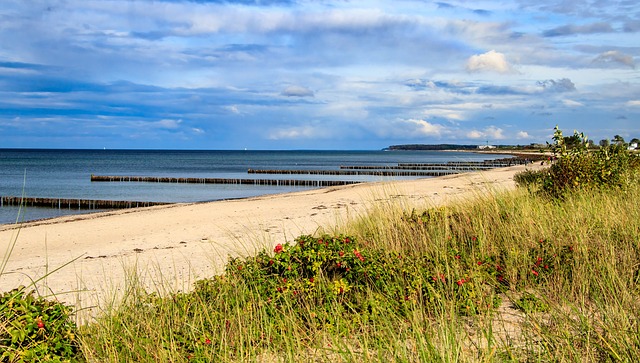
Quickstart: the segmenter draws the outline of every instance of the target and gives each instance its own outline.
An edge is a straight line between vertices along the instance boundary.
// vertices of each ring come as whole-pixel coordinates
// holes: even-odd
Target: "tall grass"
[[[450,283],[437,291],[426,282],[406,304],[399,304],[394,292],[406,288],[409,281],[389,279],[395,286],[354,286],[353,298],[333,292],[331,276],[325,275],[301,298],[280,299],[277,305],[264,292],[265,280],[248,278],[228,268],[226,274],[199,282],[193,292],[160,297],[132,285],[125,301],[81,330],[85,354],[90,361],[184,362],[193,361],[342,361],[346,362],[503,361],[640,361],[639,289],[640,269],[640,186],[633,184],[622,191],[592,190],[567,194],[562,200],[544,198],[524,190],[478,195],[476,199],[440,207],[409,206],[406,201],[371,210],[369,214],[334,232],[352,236],[362,254],[373,259],[377,250],[384,254],[376,262],[391,272],[398,256],[414,261],[428,261],[428,268],[416,262],[414,269],[427,272],[411,272],[411,265],[403,265],[405,279],[417,276],[424,280],[441,274]],[[478,266],[500,263],[500,276]],[[462,276],[468,279],[463,294],[454,281]],[[463,304],[482,304],[485,308],[465,312]],[[250,258],[230,265],[251,267]],[[263,252],[262,259],[275,253]]]

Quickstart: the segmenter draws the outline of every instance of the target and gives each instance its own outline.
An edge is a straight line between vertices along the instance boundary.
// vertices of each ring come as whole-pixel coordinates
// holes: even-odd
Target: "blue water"
[[[0,196],[20,196],[50,198],[176,202],[208,201],[280,193],[310,189],[309,187],[236,185],[140,183],[92,183],[89,175],[120,175],[186,177],[323,180],[342,180],[377,181],[383,178],[374,176],[275,175],[247,174],[247,169],[282,169],[337,170],[340,165],[367,165],[382,166],[400,163],[417,163],[459,161],[477,161],[508,156],[478,154],[463,152],[415,151],[187,151],[143,150],[56,150],[0,149]],[[14,223],[18,219],[25,221],[86,212],[77,210],[40,208],[24,208],[18,216],[18,208],[2,206],[0,210],[0,224]],[[393,179],[408,179],[397,177]]]

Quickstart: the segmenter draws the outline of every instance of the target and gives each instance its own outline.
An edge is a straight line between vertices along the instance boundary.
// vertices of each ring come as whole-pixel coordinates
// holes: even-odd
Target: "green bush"
[[[380,249],[368,248],[357,243],[353,237],[324,235],[320,237],[299,236],[293,244],[276,245],[273,255],[264,251],[253,257],[245,259],[233,258],[227,266],[226,274],[241,278],[242,282],[254,286],[263,298],[275,305],[291,305],[315,309],[318,316],[327,312],[335,311],[335,302],[341,304],[347,312],[366,316],[377,311],[393,311],[402,315],[409,313],[416,303],[433,312],[443,298],[456,302],[458,312],[462,314],[475,314],[493,307],[495,294],[495,262],[485,264],[456,257],[458,253],[452,249],[450,261],[455,261],[451,267],[448,261],[437,261],[428,257],[388,253]],[[369,300],[376,296],[372,306],[360,302]]]
[[[77,328],[75,324],[69,317],[71,308],[60,303],[34,296],[33,292],[28,293],[22,288],[18,288],[0,295],[0,362],[74,362],[83,361],[77,338]]]
[[[561,197],[568,191],[580,189],[615,188],[625,187],[635,177],[640,166],[640,158],[627,150],[624,145],[616,144],[611,144],[595,150],[588,150],[589,141],[584,134],[574,131],[574,135],[570,137],[564,137],[562,131],[556,126],[554,130],[553,143],[549,145],[549,149],[553,154],[553,163],[547,170],[540,172],[531,172],[527,174],[520,174],[515,178],[519,185],[540,184],[541,190],[546,194],[556,198]],[[569,144],[567,140],[573,140]]]

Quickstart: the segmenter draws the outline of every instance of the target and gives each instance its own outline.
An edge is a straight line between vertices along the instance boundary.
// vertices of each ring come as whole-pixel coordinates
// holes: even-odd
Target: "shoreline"
[[[509,167],[433,178],[387,182],[374,182],[220,201],[176,204],[61,217],[25,223],[18,226],[0,225],[0,241],[15,245],[0,281],[4,291],[29,283],[58,268],[63,267],[36,284],[41,295],[55,295],[59,300],[75,306],[86,317],[96,316],[102,306],[124,292],[132,271],[136,272],[144,287],[153,290],[160,286],[165,292],[188,291],[195,281],[221,272],[229,256],[247,255],[289,241],[302,234],[312,234],[322,229],[330,231],[333,226],[340,225],[365,214],[373,205],[398,200],[425,208],[491,191],[514,189],[513,175],[520,171],[540,167],[535,165]]]

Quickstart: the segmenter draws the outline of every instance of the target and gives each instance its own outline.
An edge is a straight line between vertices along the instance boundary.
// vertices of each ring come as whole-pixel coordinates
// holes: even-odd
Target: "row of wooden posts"
[[[249,169],[247,174],[334,175],[405,176],[431,177],[455,174],[466,171],[481,170],[529,163],[529,160],[514,158],[510,159],[491,160],[475,162],[420,163],[400,163],[395,166],[340,166],[339,170],[277,170]],[[91,182],[144,182],[167,183],[218,184],[285,186],[325,187],[361,183],[358,181],[332,180],[267,179],[235,178],[186,178],[170,177],[95,175],[91,174]],[[62,209],[111,209],[145,207],[166,204],[161,202],[99,200],[51,198],[32,198],[8,196],[0,196],[0,206],[32,206]]]
[[[136,201],[97,200],[77,199],[51,198],[23,197],[9,196],[2,196],[0,199],[0,207],[7,206],[15,206],[42,207],[58,209],[98,210],[103,209],[119,209],[145,207],[168,204],[160,202]]]

